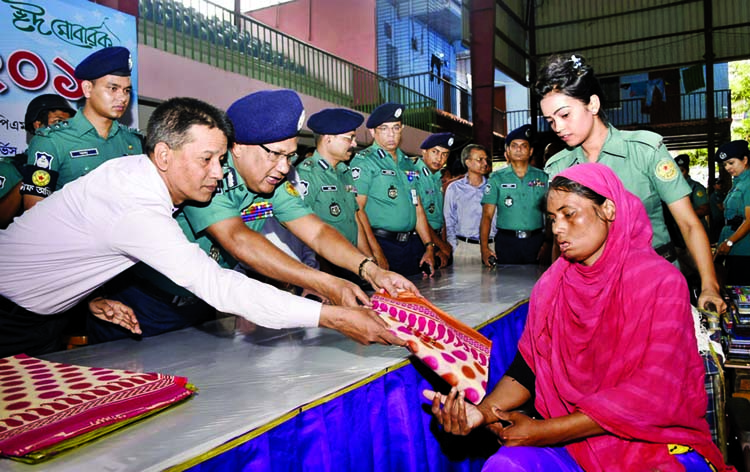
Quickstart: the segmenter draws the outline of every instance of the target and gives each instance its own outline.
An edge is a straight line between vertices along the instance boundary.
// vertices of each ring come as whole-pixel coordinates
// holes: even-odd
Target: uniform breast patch
[[[263,201],[261,202],[257,202],[252,204],[240,212],[243,221],[245,222],[268,218],[273,216],[273,206],[271,202],[267,201]]]

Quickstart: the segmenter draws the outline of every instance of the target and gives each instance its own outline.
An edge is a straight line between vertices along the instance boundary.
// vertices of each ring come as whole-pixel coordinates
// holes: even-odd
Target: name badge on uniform
[[[341,207],[335,202],[333,202],[329,207],[329,211],[332,216],[336,217],[340,215],[341,213]]]
[[[323,185],[320,189],[324,192],[336,192],[337,190],[337,186],[333,185]]]
[[[395,176],[396,174],[396,172],[392,170],[384,169],[382,171],[381,169],[381,174],[384,175]]]
[[[70,151],[70,158],[90,157],[99,155],[98,149],[96,148],[91,148],[89,149],[85,149]]]
[[[418,203],[418,197],[416,189],[411,189],[412,204],[416,206]]]
[[[514,183],[509,183],[511,184],[501,184],[501,188],[515,188],[518,186]]]

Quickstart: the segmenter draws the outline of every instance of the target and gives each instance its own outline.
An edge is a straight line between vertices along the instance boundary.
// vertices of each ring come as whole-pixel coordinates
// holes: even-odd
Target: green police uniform
[[[443,210],[443,197],[441,176],[440,172],[433,173],[420,158],[415,162],[415,166],[420,175],[418,182],[418,189],[420,198],[428,221],[430,225],[435,231],[439,232],[444,225]]]
[[[613,169],[627,190],[639,197],[644,205],[652,225],[654,235],[652,242],[653,247],[658,248],[669,243],[670,239],[661,205],[662,201],[669,204],[691,194],[691,190],[673,159],[663,144],[662,137],[649,131],[621,131],[610,125],[608,135],[597,161]],[[563,170],[576,164],[588,162],[581,146],[571,149],[566,149],[553,156],[546,164],[545,170],[551,179]]]
[[[519,178],[510,166],[491,173],[481,203],[496,205],[496,225],[498,229],[518,231],[531,231],[544,228],[546,211],[543,207],[548,179],[547,174],[539,169],[529,166],[523,179]]]
[[[205,230],[213,224],[230,218],[241,217],[247,227],[255,231],[260,231],[264,225],[267,218],[273,217],[282,223],[294,220],[313,213],[310,207],[306,205],[292,184],[287,181],[278,186],[273,194],[269,196],[258,195],[249,190],[244,181],[233,165],[233,158],[230,152],[224,171],[224,177],[221,188],[207,205],[186,205],[176,219],[189,239],[197,242],[203,249],[223,266],[230,268],[235,266],[237,262],[207,235]]]
[[[0,157],[0,199],[4,198],[21,180],[21,175],[10,157]]]
[[[44,169],[55,171],[59,173],[55,190],[60,189],[66,184],[86,174],[108,160],[126,155],[137,155],[143,153],[141,139],[137,133],[114,120],[107,139],[102,138],[80,110],[73,118],[66,122],[58,123],[52,126],[38,129],[30,142],[28,150],[28,164]]]
[[[724,241],[730,237],[736,230],[739,225],[738,222],[745,219],[745,208],[750,206],[750,171],[746,170],[733,179],[732,187],[724,201],[724,213],[726,224],[722,229],[719,241]],[[734,243],[729,253],[729,256],[750,256],[750,236],[746,236]],[[735,221],[734,225],[729,224],[730,221]]]
[[[382,229],[393,232],[401,232],[414,231],[416,224],[417,182],[419,175],[412,161],[399,149],[397,150],[398,164],[394,162],[392,156],[376,143],[356,155],[351,162],[351,174],[359,194],[367,196],[366,213],[373,229]]]
[[[689,176],[686,180],[691,189],[691,195],[690,197],[693,208],[696,209],[700,207],[709,203],[707,192],[705,187],[691,178]]]
[[[310,157],[296,167],[296,177],[294,183],[308,206],[325,222],[335,228],[350,242],[356,247],[358,240],[358,227],[356,216],[358,205],[356,198],[357,193],[352,181],[349,166],[342,162],[334,168],[317,151]]]

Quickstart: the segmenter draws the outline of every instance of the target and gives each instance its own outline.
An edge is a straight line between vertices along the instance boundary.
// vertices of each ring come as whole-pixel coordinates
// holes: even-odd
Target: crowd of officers
[[[531,165],[534,141],[530,124],[509,132],[505,144],[506,167],[491,173],[491,157],[481,145],[465,144],[459,159],[466,173],[445,182],[444,170],[450,153],[458,150],[452,133],[433,134],[422,142],[422,156],[410,157],[401,150],[404,106],[389,102],[373,110],[365,124],[373,143],[356,154],[357,130],[365,120],[361,114],[342,108],[323,109],[305,121],[316,139],[313,155],[299,160],[297,136],[306,119],[300,96],[290,90],[260,91],[238,99],[224,112],[196,99],[169,99],[152,113],[145,136],[117,122],[128,109],[132,92],[129,50],[114,46],[93,53],[79,64],[74,73],[81,82],[86,104],[77,111],[58,95],[41,95],[28,104],[25,129],[33,134],[21,169],[0,158],[0,228],[0,260],[5,275],[0,274],[0,357],[24,352],[33,355],[58,350],[72,325],[84,329],[92,343],[132,336],[151,336],[215,318],[215,309],[270,327],[323,326],[336,329],[362,343],[402,344],[369,307],[369,298],[363,289],[417,290],[406,277],[432,274],[451,263],[491,267],[497,264],[549,264],[553,246],[544,206],[549,174]],[[274,245],[263,233],[266,222],[279,222],[301,246],[315,253],[318,270]],[[705,188],[689,179],[698,216],[710,216]],[[256,279],[309,296],[310,300],[258,283]],[[690,165],[678,155],[679,167]]]

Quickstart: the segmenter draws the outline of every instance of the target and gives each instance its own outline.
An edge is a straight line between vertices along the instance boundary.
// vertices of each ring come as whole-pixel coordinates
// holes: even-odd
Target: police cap
[[[310,116],[306,125],[314,132],[321,135],[336,135],[346,133],[357,129],[364,122],[364,117],[360,114],[345,108],[326,108]]]
[[[130,53],[128,49],[120,46],[114,46],[101,49],[91,54],[81,61],[75,69],[74,74],[77,79],[82,80],[94,80],[107,75],[113,75],[125,77],[131,77],[132,61]]]
[[[403,105],[395,103],[386,103],[379,106],[372,112],[367,120],[366,126],[370,129],[374,129],[384,123],[395,122],[401,122],[404,109]]]
[[[510,132],[506,137],[505,142],[506,146],[509,146],[512,141],[519,139],[525,140],[531,144],[532,136],[533,131],[531,125],[526,124]]]
[[[253,145],[279,142],[296,137],[304,122],[304,109],[300,98],[295,91],[286,89],[268,90],[255,92],[237,100],[227,109],[227,114],[235,129],[235,141],[240,144],[248,144]]]
[[[677,156],[674,159],[677,165],[682,168],[689,169],[690,162],[690,158],[689,155],[685,154],[681,154]]]
[[[736,158],[741,159],[746,156],[748,156],[748,143],[744,140],[736,140],[722,145],[718,148],[716,157],[721,163],[731,158]]]
[[[34,134],[34,128],[33,123],[38,120],[41,113],[45,111],[54,110],[61,110],[69,113],[71,117],[77,113],[62,96],[55,94],[42,94],[31,100],[27,107],[24,119],[25,128],[27,132]]]
[[[438,146],[448,149],[450,149],[454,141],[454,137],[452,133],[447,132],[441,133],[432,134],[422,142],[420,148],[426,150]]]

